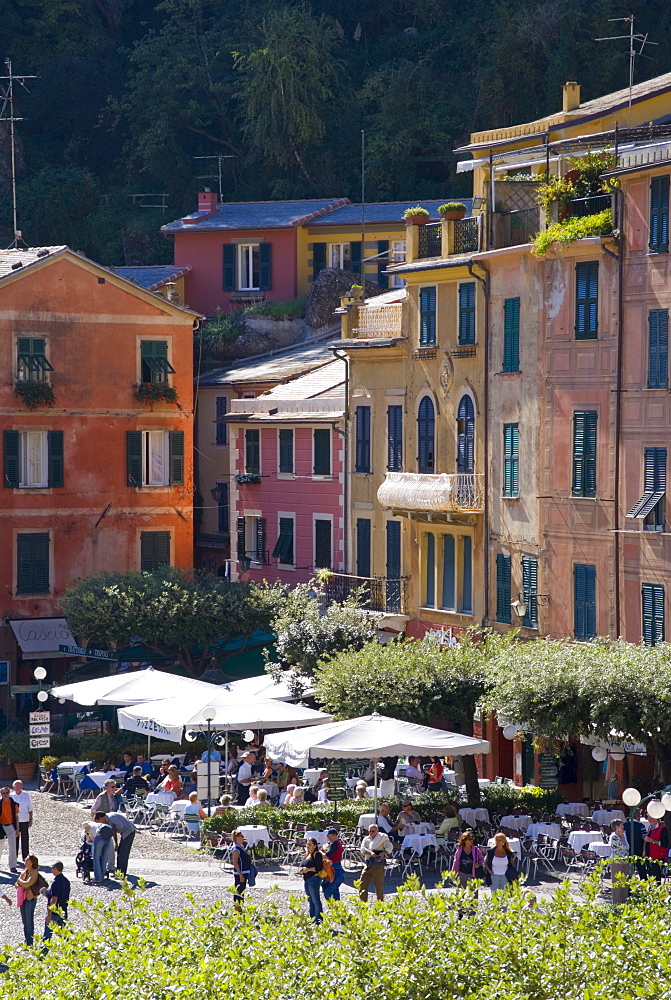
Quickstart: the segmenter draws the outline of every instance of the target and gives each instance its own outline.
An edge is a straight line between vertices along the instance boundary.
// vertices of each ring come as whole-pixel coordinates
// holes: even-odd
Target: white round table
[[[561,826],[558,824],[551,824],[537,823],[535,824],[530,824],[526,831],[526,835],[534,840],[540,835],[546,836],[554,840],[559,840],[561,837]]]
[[[152,792],[147,795],[145,800],[148,805],[160,804],[167,806],[171,806],[176,799],[176,794],[173,792],[159,791],[161,792]]]
[[[175,800],[170,806],[170,812],[176,816],[183,818],[186,808],[190,804],[189,800]]]
[[[521,831],[526,830],[532,820],[530,815],[520,816],[509,815],[501,818],[500,823],[501,827],[504,827]]]
[[[508,842],[511,848],[517,855],[521,861],[522,853],[521,842],[519,838],[509,838]],[[487,845],[488,849],[493,848],[496,846],[495,838],[491,837],[488,841]]]
[[[248,845],[252,847],[259,843],[269,846],[270,842],[270,835],[266,826],[260,825],[247,825],[238,827],[237,830],[242,833]]]
[[[580,852],[584,846],[588,846],[594,839],[595,831],[572,831],[568,837],[568,844],[576,853],[580,853]]]
[[[102,771],[98,772],[89,772],[86,777],[95,784],[98,788],[102,789],[107,780],[113,780],[117,781],[122,778],[125,782],[126,777],[125,772],[115,771],[111,771],[105,772]]]
[[[617,819],[624,822],[625,818],[624,811],[615,809],[611,810],[601,809],[603,810],[595,810],[592,815],[592,821],[603,826],[609,826],[613,820]]]
[[[578,803],[572,802],[574,803],[562,803],[557,806],[556,815],[561,817],[566,816],[573,816],[588,817],[589,811],[587,804],[582,802]]]
[[[367,831],[369,826],[375,822],[375,816],[374,812],[369,814],[361,814],[358,819],[357,826],[358,828],[363,829]]]
[[[437,848],[438,844],[435,835],[431,834],[408,834],[403,839],[402,846],[403,850],[410,849],[414,850],[420,856],[426,848],[432,846]]]
[[[601,858],[609,858],[611,855],[611,850],[609,845],[600,841],[593,841],[588,846],[588,850],[596,854]]]
[[[346,777],[345,780],[348,788],[354,789],[358,783],[358,782],[362,780],[360,777]]]
[[[489,823],[490,821],[489,813],[487,809],[482,807],[472,808],[464,807],[457,812],[465,823],[471,826],[476,826],[478,821],[481,821]]]
[[[418,823],[408,824],[400,831],[400,836],[404,838],[418,834],[420,835],[435,834],[435,829],[433,824],[422,822]]]
[[[323,768],[309,768],[303,770],[303,778],[313,787],[318,781],[322,772]]]
[[[259,788],[262,788],[266,790],[268,794],[268,798],[271,799],[278,798],[280,793],[279,788],[277,784],[271,781],[266,781],[259,784]]]

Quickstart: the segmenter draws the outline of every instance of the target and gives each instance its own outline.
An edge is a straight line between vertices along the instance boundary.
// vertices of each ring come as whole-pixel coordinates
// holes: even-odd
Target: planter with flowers
[[[441,216],[444,220],[459,221],[463,219],[466,213],[466,205],[460,202],[449,202],[439,206],[438,211]]]
[[[409,207],[403,213],[403,218],[407,226],[416,225],[423,225],[429,223],[429,214],[428,210],[418,205],[419,206]]]
[[[136,388],[137,399],[142,403],[152,406],[157,403],[166,403],[177,404],[178,399],[176,389],[173,387],[164,383],[140,383]]]
[[[28,409],[35,410],[44,407],[53,407],[56,401],[53,388],[50,383],[43,381],[25,380],[27,381],[17,381],[14,386],[14,391],[22,400]]]

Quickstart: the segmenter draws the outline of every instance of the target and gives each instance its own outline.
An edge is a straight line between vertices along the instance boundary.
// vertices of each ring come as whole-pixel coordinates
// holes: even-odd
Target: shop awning
[[[77,646],[64,617],[50,617],[52,618],[9,619],[8,622],[12,629],[22,652],[23,660],[47,658],[52,659],[70,657],[70,654],[59,652],[59,645]]]

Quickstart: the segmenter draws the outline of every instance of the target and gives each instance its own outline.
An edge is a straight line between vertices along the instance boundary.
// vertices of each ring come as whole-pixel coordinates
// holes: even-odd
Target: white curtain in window
[[[21,450],[21,487],[48,487],[48,454],[47,433],[43,431],[23,431],[20,438]]]
[[[238,269],[239,279],[238,286],[240,290],[258,290],[260,285],[259,244],[240,244],[238,247]]]
[[[143,456],[144,464],[144,485],[151,486],[157,486],[168,485],[168,434],[163,431],[147,431],[143,433],[144,439],[144,452]]]

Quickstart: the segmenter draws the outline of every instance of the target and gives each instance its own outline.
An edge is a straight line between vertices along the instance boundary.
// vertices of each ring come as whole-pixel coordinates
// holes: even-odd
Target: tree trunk
[[[464,768],[464,776],[468,800],[471,805],[476,805],[481,802],[480,789],[474,755],[468,754],[461,758]]]
[[[671,745],[654,740],[652,745],[658,761],[660,778],[664,787],[671,784]]]
[[[464,769],[464,778],[466,791],[469,803],[476,805],[481,802],[480,789],[474,755],[468,754],[461,757]],[[472,720],[475,710],[475,706],[466,706],[463,718],[447,720],[439,718],[429,723],[436,728],[444,728],[468,736],[473,736],[473,727]]]

